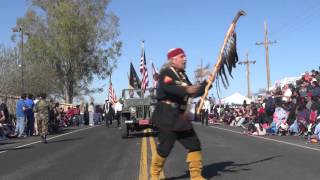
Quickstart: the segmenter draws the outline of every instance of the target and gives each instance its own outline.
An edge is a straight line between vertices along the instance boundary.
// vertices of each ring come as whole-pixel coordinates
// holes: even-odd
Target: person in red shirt
[[[72,107],[68,107],[67,111],[66,112],[66,122],[67,120],[66,124],[69,124],[71,120],[74,115],[74,111]]]
[[[73,115],[80,115],[80,105],[78,105],[74,108],[73,109]]]

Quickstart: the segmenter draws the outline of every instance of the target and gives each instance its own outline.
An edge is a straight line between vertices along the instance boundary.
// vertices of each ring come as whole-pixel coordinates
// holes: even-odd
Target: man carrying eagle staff
[[[176,141],[180,142],[188,151],[186,162],[188,163],[191,180],[206,180],[202,175],[202,158],[200,141],[193,127],[189,114],[188,104],[189,98],[193,98],[202,96],[200,105],[198,110],[201,108],[210,88],[212,87],[212,83],[215,79],[220,78],[226,88],[228,82],[226,72],[228,71],[230,75],[238,60],[236,48],[236,41],[235,26],[237,21],[241,15],[245,15],[245,11],[239,11],[229,28],[220,51],[217,62],[212,72],[209,76],[207,80],[198,85],[192,85],[187,76],[185,71],[187,59],[186,54],[183,49],[179,48],[170,49],[167,54],[167,62],[160,71],[157,93],[157,99],[158,101],[154,112],[152,116],[152,120],[154,124],[158,129],[158,141],[159,143],[156,151],[153,155],[151,164],[150,173],[151,180],[159,180],[161,172],[163,168],[166,159],[169,155]]]

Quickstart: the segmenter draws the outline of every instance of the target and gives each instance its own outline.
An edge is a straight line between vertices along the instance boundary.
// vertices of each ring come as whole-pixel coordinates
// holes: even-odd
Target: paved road
[[[0,180],[17,180],[21,179],[40,180],[82,180],[108,179],[113,180],[138,179],[140,152],[140,139],[122,140],[119,139],[118,129],[114,128],[108,129],[102,125],[101,127],[87,128],[79,130],[74,130],[65,135],[54,139],[50,139],[48,144],[37,143],[32,145],[16,149],[5,149],[1,146],[0,150],[8,150],[0,155],[0,160],[1,164],[0,173]]]
[[[49,144],[41,144],[38,137],[22,139],[15,139],[0,143],[0,180],[17,180],[21,179],[44,180],[93,180],[97,179],[116,180],[146,180],[150,165],[151,155],[155,150],[155,139],[152,133],[141,134],[125,139],[120,139],[120,131],[116,128],[107,128],[103,126],[96,127],[86,127],[67,130],[62,134],[49,136]],[[283,137],[273,136],[260,138],[241,134],[242,129],[231,128],[222,126],[206,127],[195,124],[196,131],[201,139],[204,159],[204,176],[209,179],[240,180],[260,180],[269,179],[293,180],[298,179],[319,180],[320,145],[305,144],[305,140],[299,137]],[[189,179],[185,162],[186,152],[178,142],[166,162],[164,170],[164,177],[168,180],[180,179],[179,180]]]

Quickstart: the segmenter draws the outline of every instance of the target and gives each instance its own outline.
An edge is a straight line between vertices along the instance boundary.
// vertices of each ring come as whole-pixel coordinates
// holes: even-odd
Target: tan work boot
[[[200,151],[194,151],[196,152],[192,152],[188,153],[187,158],[187,160],[186,160],[189,165],[190,177],[191,180],[207,180],[201,175],[202,169],[202,156]]]
[[[165,158],[161,157],[156,151],[153,155],[150,169],[150,176],[151,180],[159,180],[160,174],[160,173],[162,170],[165,162]]]

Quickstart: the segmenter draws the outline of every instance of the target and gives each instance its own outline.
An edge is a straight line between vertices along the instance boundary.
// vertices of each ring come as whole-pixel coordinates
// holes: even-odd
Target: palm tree
[[[205,77],[207,77],[210,73],[211,71],[209,70],[210,64],[208,64],[203,67],[202,60],[201,58],[201,64],[199,65],[198,66],[194,72],[195,76],[195,83],[199,83],[203,81]]]

